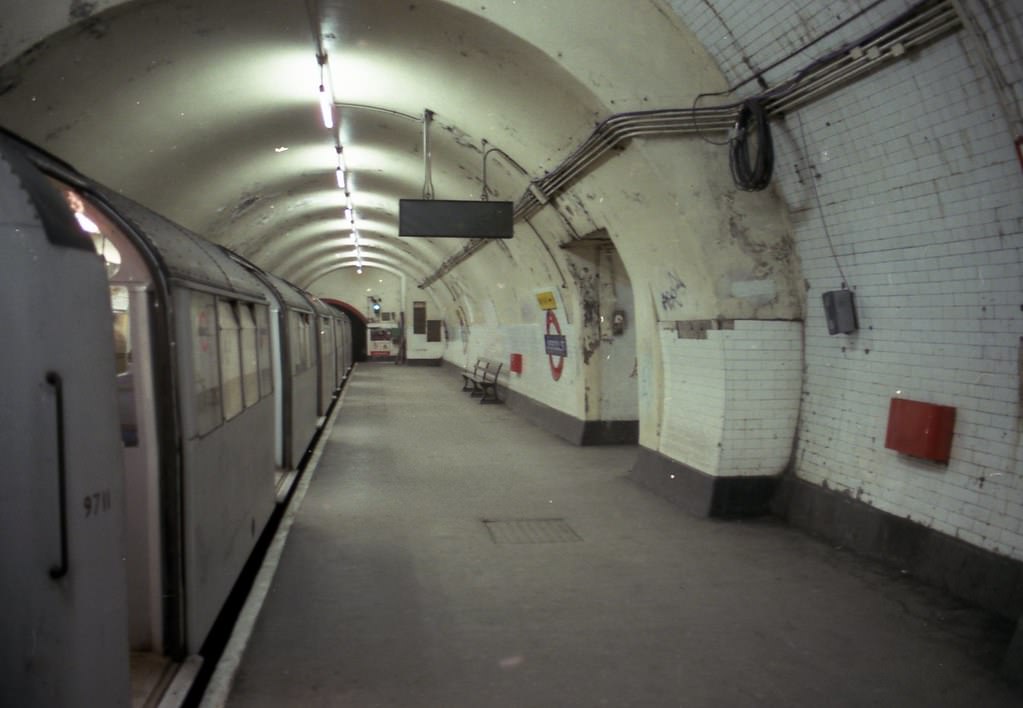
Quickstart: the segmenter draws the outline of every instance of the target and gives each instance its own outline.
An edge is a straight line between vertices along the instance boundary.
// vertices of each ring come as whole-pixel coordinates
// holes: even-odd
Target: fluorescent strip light
[[[333,111],[332,102],[325,89],[325,86],[321,83],[319,87],[320,94],[321,112],[325,128],[330,129],[334,128]]]
[[[341,189],[346,191],[346,178],[344,170],[339,166],[336,170],[337,185]]]

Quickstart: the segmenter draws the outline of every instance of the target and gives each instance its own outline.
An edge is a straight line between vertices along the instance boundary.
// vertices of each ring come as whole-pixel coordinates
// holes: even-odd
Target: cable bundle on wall
[[[738,113],[734,134],[730,142],[730,167],[734,182],[739,189],[746,191],[759,191],[767,187],[772,176],[774,163],[773,146],[767,113],[760,101],[753,99],[744,101]]]
[[[710,107],[671,108],[618,113],[600,122],[586,140],[558,165],[531,182],[514,206],[513,217],[516,221],[529,219],[612,150],[629,139],[648,136],[695,135],[732,128],[736,131],[730,142],[730,161],[736,186],[747,191],[764,189],[771,179],[773,168],[773,151],[767,118],[791,112],[876,70],[918,48],[940,39],[961,26],[960,16],[951,0],[921,0],[885,25],[816,59],[782,84],[744,102]],[[438,269],[421,283],[420,287],[427,287],[493,241],[474,239],[444,261]]]

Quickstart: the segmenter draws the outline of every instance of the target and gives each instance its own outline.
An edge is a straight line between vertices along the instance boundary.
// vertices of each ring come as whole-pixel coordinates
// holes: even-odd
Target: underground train
[[[0,578],[0,705],[49,706],[127,706],[140,665],[156,665],[160,676],[201,647],[274,510],[287,495],[302,461],[352,368],[351,327],[346,315],[293,285],[106,188],[12,134],[0,130],[0,329],[4,336],[0,393],[0,530],[3,545]]]

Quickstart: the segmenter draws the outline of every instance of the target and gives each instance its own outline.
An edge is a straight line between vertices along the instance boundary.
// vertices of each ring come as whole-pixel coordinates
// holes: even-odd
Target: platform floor
[[[288,538],[279,566],[238,671],[228,705],[235,708],[297,706],[409,707],[700,706],[1020,706],[1021,696],[996,676],[1008,628],[893,571],[842,552],[773,521],[725,522],[694,518],[626,479],[635,447],[579,448],[563,442],[499,405],[482,406],[467,397],[449,371],[378,364],[358,366]]]

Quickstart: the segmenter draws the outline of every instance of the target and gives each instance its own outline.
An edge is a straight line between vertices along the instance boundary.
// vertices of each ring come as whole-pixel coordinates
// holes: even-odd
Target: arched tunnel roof
[[[571,301],[577,280],[559,249],[594,231],[607,232],[633,282],[643,283],[663,319],[673,319],[671,292],[685,286],[689,317],[799,318],[803,296],[785,207],[772,191],[753,195],[735,191],[725,151],[704,133],[727,129],[732,119],[727,79],[744,74],[762,49],[754,32],[718,38],[708,19],[727,29],[741,19],[741,7],[714,2],[579,0],[480,3],[467,0],[310,0],[298,4],[269,0],[102,0],[88,3],[14,3],[0,29],[0,113],[3,125],[66,160],[93,178],[307,289],[324,274],[366,263],[385,265],[425,288],[446,280],[434,297],[468,293],[485,298],[493,283],[511,284],[525,300],[530,289],[560,286]],[[430,193],[440,199],[497,199],[517,202],[514,241],[469,260],[479,246],[460,239],[398,239],[398,200]],[[789,36],[800,42],[847,18],[822,14],[802,23]],[[760,86],[784,81],[782,72],[810,55],[794,53],[789,64],[774,64],[757,74]],[[332,105],[334,128],[325,127],[320,114],[320,86]],[[520,306],[496,307],[497,318],[514,320]],[[675,135],[688,131],[686,139],[653,137],[650,127]],[[338,165],[345,169],[347,194],[336,183]]]
[[[487,163],[488,198],[514,201],[583,141],[598,121],[617,110],[683,103],[701,90],[721,88],[722,78],[707,54],[665,3],[640,3],[629,7],[629,26],[610,34],[606,18],[623,16],[622,5],[604,0],[574,0],[553,5],[432,0],[369,2],[326,0],[292,3],[262,0],[73,3],[67,14],[54,2],[17,9],[0,36],[0,107],[4,125],[72,163],[86,174],[306,288],[320,274],[363,261],[388,265],[421,283],[463,247],[462,240],[398,240],[398,199],[421,196],[428,185],[438,199],[481,199],[484,145],[495,148]],[[543,254],[540,246],[569,240],[594,217],[578,209],[580,224],[540,219],[532,227],[539,239],[520,247]],[[485,286],[506,266],[499,255],[469,265],[458,277],[468,288]],[[335,128],[322,125],[318,100],[320,80],[334,105]],[[424,115],[431,113],[429,178],[424,159]],[[339,158],[346,171],[348,197],[335,184]],[[348,202],[354,206],[354,221],[344,218]]]

